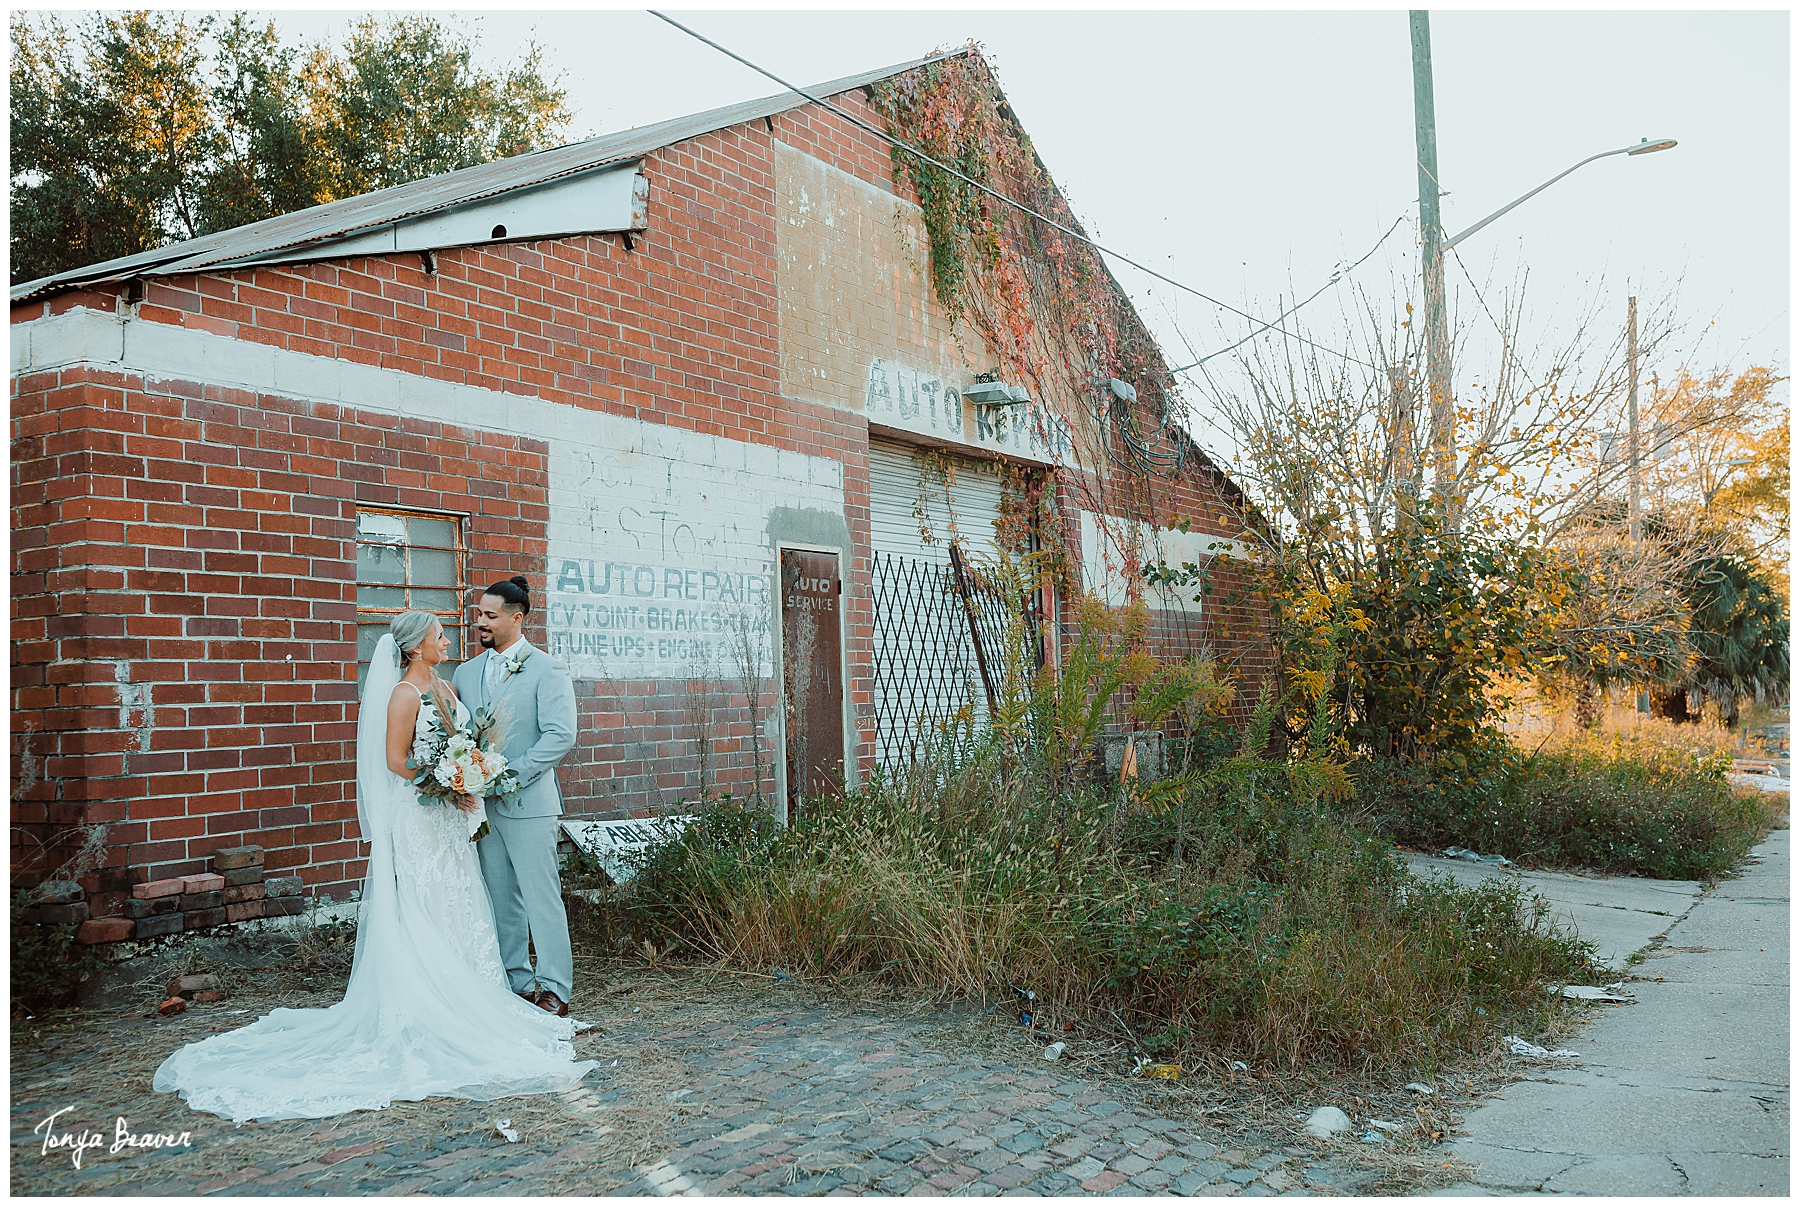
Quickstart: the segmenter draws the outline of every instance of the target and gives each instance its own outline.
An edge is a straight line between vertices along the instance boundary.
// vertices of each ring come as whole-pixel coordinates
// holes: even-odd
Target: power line
[[[1253,322],[1261,320],[1103,245],[1018,201],[997,191],[831,103],[785,80],[757,64],[657,10],[646,10],[652,15],[811,102],[831,111],[847,121],[1003,203],[1104,254],[1110,256],[1176,288]],[[1347,354],[1316,343],[1301,336],[1289,334],[1290,338],[1331,355],[1356,360]]]
[[[1234,350],[1271,329],[1344,279],[1377,251],[1408,216],[1404,212],[1367,253],[1349,266],[1336,268],[1331,277],[1321,288],[1307,298],[1284,311],[1273,320],[1231,345],[1202,357],[1188,365],[1170,370],[1171,373],[1182,373],[1199,367],[1209,360]],[[1283,328],[1283,334],[1299,339],[1287,332]],[[1344,353],[1346,359],[1357,360]]]

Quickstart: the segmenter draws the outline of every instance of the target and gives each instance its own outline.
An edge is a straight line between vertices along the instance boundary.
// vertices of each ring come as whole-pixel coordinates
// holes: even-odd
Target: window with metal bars
[[[450,641],[448,657],[457,662],[464,658],[466,581],[462,516],[370,508],[359,508],[356,523],[358,685],[360,691],[373,650],[395,615],[416,609],[437,614]]]

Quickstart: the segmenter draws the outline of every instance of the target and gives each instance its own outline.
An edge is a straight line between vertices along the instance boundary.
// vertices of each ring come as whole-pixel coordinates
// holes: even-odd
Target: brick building
[[[1018,539],[1067,552],[1085,586],[1116,602],[1137,591],[1127,571],[1157,545],[1174,560],[1211,561],[1245,525],[1237,490],[1190,444],[1159,474],[1102,454],[1109,421],[1132,426],[1133,383],[1102,380],[1034,391],[979,383],[994,358],[932,293],[923,213],[884,140],[791,93],[409,184],[16,287],[12,307],[12,706],[14,882],[30,882],[65,859],[78,827],[106,826],[104,867],[84,878],[95,917],[118,913],[131,883],[201,871],[217,848],[265,847],[270,873],[299,873],[312,891],[340,897],[361,877],[351,751],[359,669],[388,615],[409,606],[441,612],[460,657],[470,602],[488,582],[523,571],[535,588],[528,636],[574,669],[582,733],[560,776],[571,811],[623,817],[668,808],[710,789],[788,796],[899,757],[936,708],[975,694],[967,612],[942,603],[952,536],[974,554],[993,549],[1022,498],[1056,522]],[[814,93],[879,127],[875,88],[925,68],[915,63],[823,85]],[[1036,591],[1045,657],[1054,661],[1070,616],[1067,588]],[[1211,616],[1155,598],[1162,639],[1204,643]],[[1259,675],[1267,654],[1252,643],[1234,654],[1239,675]]]

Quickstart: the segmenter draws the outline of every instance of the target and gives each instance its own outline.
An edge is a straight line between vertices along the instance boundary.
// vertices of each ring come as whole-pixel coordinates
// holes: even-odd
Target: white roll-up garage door
[[[875,741],[877,759],[889,768],[909,763],[941,737],[945,723],[969,707],[978,726],[986,723],[986,700],[960,599],[951,589],[949,543],[959,537],[964,553],[990,557],[997,549],[996,522],[1001,516],[1002,488],[998,472],[987,466],[958,462],[948,480],[927,468],[906,446],[872,442],[870,456]]]
[[[949,482],[928,471],[908,447],[870,442],[871,542],[875,552],[923,559],[948,565],[948,544],[953,531],[963,537],[964,552],[986,557],[996,552],[996,524],[1001,514],[1002,488],[998,471],[986,465],[958,463]],[[933,537],[930,545],[923,539],[926,531]]]

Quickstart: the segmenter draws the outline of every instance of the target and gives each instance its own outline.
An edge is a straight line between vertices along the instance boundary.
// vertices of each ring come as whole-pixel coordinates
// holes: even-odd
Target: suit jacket
[[[533,648],[519,673],[504,675],[490,696],[487,686],[487,661],[504,656],[489,649],[463,663],[453,674],[452,683],[471,712],[486,708],[499,713],[503,727],[501,751],[519,775],[522,788],[518,804],[508,806],[492,796],[485,802],[490,813],[511,817],[557,816],[563,812],[561,793],[553,770],[573,746],[576,738],[576,708],[570,673],[565,665],[541,650]],[[518,654],[522,647],[515,644],[511,653]]]

